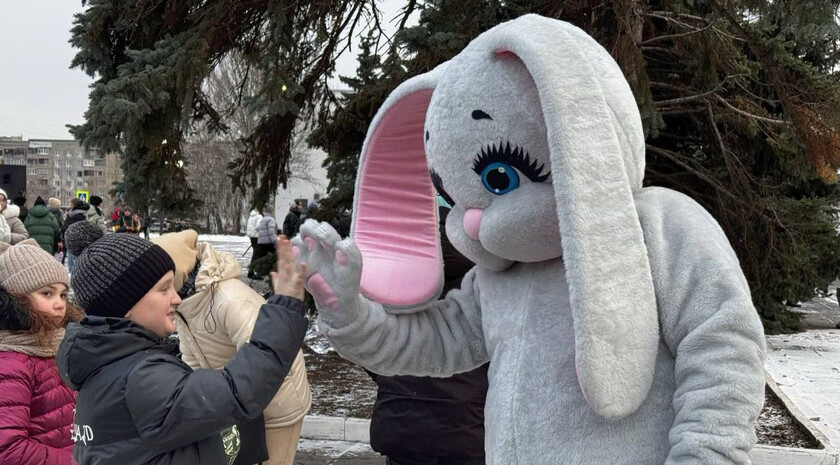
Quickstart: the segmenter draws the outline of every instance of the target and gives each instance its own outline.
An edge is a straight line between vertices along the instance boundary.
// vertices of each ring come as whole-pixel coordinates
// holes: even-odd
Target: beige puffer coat
[[[219,369],[235,354],[238,348],[249,340],[260,307],[265,301],[260,295],[238,279],[241,274],[241,267],[231,253],[214,250],[208,243],[198,243],[199,270],[195,281],[196,293],[182,302],[179,308],[195,339],[211,367]],[[279,391],[264,412],[267,429],[288,426],[301,420],[310,409],[311,395],[302,352],[299,352]],[[182,337],[180,346],[184,361],[194,369],[200,367],[199,359]]]

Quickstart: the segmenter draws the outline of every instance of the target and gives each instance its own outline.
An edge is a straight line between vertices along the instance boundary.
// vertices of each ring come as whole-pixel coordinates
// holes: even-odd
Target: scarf
[[[37,334],[28,333],[19,331],[0,330],[0,351],[17,352],[32,356],[50,358],[55,356],[59,345],[64,336],[65,332],[64,328],[53,330],[47,337],[46,344],[38,342]]]

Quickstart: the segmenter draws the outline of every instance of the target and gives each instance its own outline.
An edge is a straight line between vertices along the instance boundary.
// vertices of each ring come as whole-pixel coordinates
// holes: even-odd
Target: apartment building
[[[0,153],[3,164],[26,166],[27,183],[26,194],[29,206],[39,196],[45,199],[56,197],[66,206],[79,190],[88,191],[90,196],[97,195],[105,199],[105,206],[110,209],[111,201],[108,193],[112,188],[114,183],[122,178],[118,154],[105,153],[95,148],[84,148],[76,140],[38,139],[24,140],[12,137],[0,137]]]

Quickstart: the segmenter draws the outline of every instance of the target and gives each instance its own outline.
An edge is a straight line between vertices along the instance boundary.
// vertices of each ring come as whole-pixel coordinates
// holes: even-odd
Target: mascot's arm
[[[432,303],[427,308],[416,313],[397,315],[386,313],[380,304],[370,301],[362,296],[358,296],[358,317],[353,323],[341,328],[332,328],[325,320],[323,312],[319,318],[319,326],[332,344],[342,356],[379,374],[446,377],[476,368],[489,360],[484,344],[480,313],[476,301],[475,277],[476,271],[475,267],[463,279],[462,288],[450,291],[444,300]]]
[[[752,303],[750,291],[734,252],[719,226],[705,210],[686,196],[666,189],[649,188],[636,196],[649,253],[659,309],[662,336],[675,358],[675,390],[673,402],[676,417],[669,434],[671,449],[666,465],[711,463],[724,464],[749,464],[749,452],[756,442],[755,423],[763,405],[765,380],[763,367],[765,346],[762,326]]]
[[[475,267],[464,277],[461,288],[449,292],[444,300],[434,302],[414,313],[398,315],[387,313],[381,304],[369,300],[360,294],[362,259],[358,248],[351,239],[342,240],[329,224],[307,221],[292,243],[299,262],[306,262],[308,270],[307,289],[314,297],[319,311],[318,326],[340,355],[378,374],[446,377],[476,368],[489,360],[484,342]]]

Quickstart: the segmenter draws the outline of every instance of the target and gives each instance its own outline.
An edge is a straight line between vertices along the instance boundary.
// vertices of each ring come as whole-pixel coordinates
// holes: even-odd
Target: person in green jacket
[[[55,217],[46,205],[46,202],[39,196],[36,200],[33,207],[29,211],[24,224],[30,238],[34,238],[43,249],[51,254],[55,254],[57,245],[60,241],[59,236],[60,227]]]

